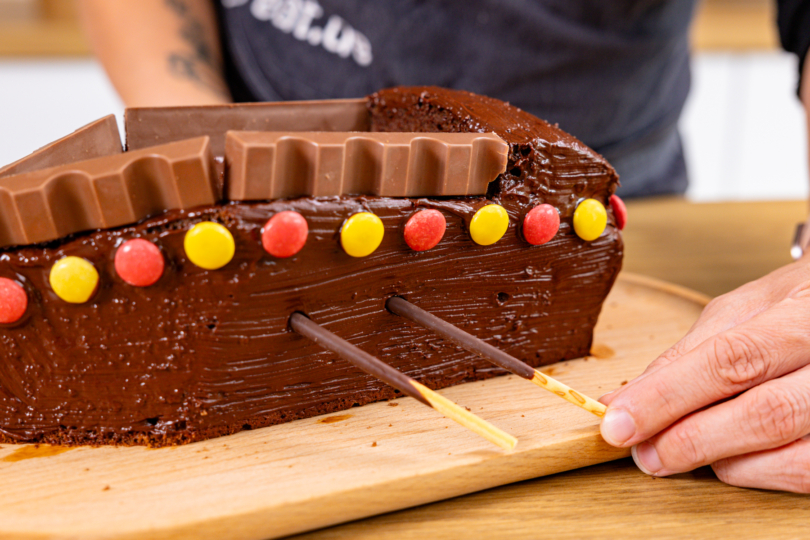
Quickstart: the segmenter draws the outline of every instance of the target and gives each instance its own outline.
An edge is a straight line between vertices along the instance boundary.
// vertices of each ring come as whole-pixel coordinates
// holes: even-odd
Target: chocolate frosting
[[[576,201],[589,196],[606,203],[617,184],[616,174],[603,159],[566,134],[516,109],[471,94],[428,88],[386,90],[369,98],[372,128],[381,131],[493,131],[510,144],[509,166],[484,196],[441,198],[326,197],[229,204],[171,211],[129,227],[86,233],[44,245],[3,251],[0,275],[23,283],[31,302],[25,318],[0,332],[4,357],[0,365],[0,440],[75,444],[123,443],[160,445],[186,442],[330,412],[399,395],[396,391],[288,329],[288,319],[292,312],[301,311],[329,330],[433,389],[501,374],[503,370],[385,309],[386,299],[398,295],[535,367],[587,354],[601,305],[620,269],[623,245],[611,211],[605,232],[594,242],[585,242],[573,233],[571,221]],[[113,268],[114,251],[126,240],[138,237],[154,242],[167,258],[166,273],[154,287],[138,288],[123,284]],[[224,224],[236,239],[236,257],[224,268],[210,272],[194,266],[183,253],[183,238],[189,228],[203,220]],[[94,264],[101,276],[99,290],[88,303],[76,305],[59,301],[46,282],[53,262],[66,255],[82,256]],[[300,212],[310,225],[307,243],[296,256],[278,260],[263,252],[259,232],[269,217],[285,209]],[[367,258],[352,258],[340,248],[339,231],[346,218],[364,210],[380,216],[386,230],[381,246]],[[438,209],[447,219],[447,232],[438,246],[426,252],[413,252],[403,240],[402,229],[409,216],[422,207]],[[493,202],[503,205],[511,219],[506,236],[489,247],[471,242],[467,225],[476,210]],[[522,237],[519,224],[528,210],[543,201],[561,210],[560,232],[544,246],[531,246]]]

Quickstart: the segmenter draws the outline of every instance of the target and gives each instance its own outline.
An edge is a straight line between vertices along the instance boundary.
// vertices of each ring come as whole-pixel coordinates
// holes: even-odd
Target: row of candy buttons
[[[221,268],[231,261],[235,253],[235,241],[229,230],[219,223],[204,222],[196,225],[185,234],[184,247],[186,255],[192,263],[203,269],[214,270]],[[163,274],[165,267],[164,257],[157,246],[143,239],[133,239],[126,242],[117,250],[114,261],[115,270],[122,280],[133,286],[147,287],[156,283]],[[57,261],[51,269],[49,280],[52,290],[63,300],[70,303],[85,303],[91,298],[98,286],[99,275],[92,263],[80,257],[68,256]],[[269,253],[277,257],[290,257],[303,247],[308,232],[305,219],[300,214],[293,212],[281,212],[269,220],[262,232],[262,244]],[[16,322],[24,313],[27,306],[27,297],[21,287],[11,280],[5,280],[9,283],[0,282],[0,323]],[[10,307],[2,305],[5,298],[11,298],[6,303],[14,302]],[[24,305],[19,301],[20,293],[25,300]]]
[[[235,241],[228,228],[213,222],[202,222],[191,228],[184,238],[184,249],[190,261],[203,269],[216,270],[228,264],[235,254]],[[116,252],[114,266],[122,280],[133,286],[148,287],[160,280],[165,268],[165,261],[158,247],[144,239],[133,239],[124,243]],[[99,274],[90,262],[80,257],[70,256],[58,260],[51,269],[49,281],[54,292],[68,303],[84,303],[90,299],[98,286]],[[309,232],[306,219],[297,212],[285,211],[273,216],[262,229],[261,239],[264,249],[271,255],[281,258],[293,256],[303,248]],[[361,212],[350,217],[341,228],[341,246],[352,257],[365,257],[374,252],[382,242],[384,229],[381,219],[373,213]],[[432,208],[414,213],[405,225],[404,238],[408,246],[415,251],[426,251],[438,245],[446,230],[446,221],[442,213]],[[502,238],[509,226],[509,216],[502,206],[491,204],[477,210],[470,223],[470,236],[479,245],[492,245]],[[558,210],[547,204],[540,204],[524,217],[523,236],[531,245],[541,245],[552,239],[559,229],[560,221]],[[606,227],[607,216],[604,206],[594,199],[585,199],[577,206],[573,218],[575,233],[588,242],[598,238]],[[27,295],[19,284],[7,278],[0,278],[0,324],[17,322],[25,313],[28,303]],[[618,227],[623,229],[627,215],[623,201],[613,194],[610,201]]]

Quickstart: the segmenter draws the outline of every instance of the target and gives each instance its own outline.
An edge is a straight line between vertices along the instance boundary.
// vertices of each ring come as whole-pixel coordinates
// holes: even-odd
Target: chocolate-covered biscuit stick
[[[426,311],[400,297],[392,297],[387,301],[386,306],[390,311],[425,327],[456,343],[468,351],[475,353],[514,374],[526,379],[599,417],[604,417],[606,406],[578,392],[533,368],[527,364]]]
[[[484,420],[397,370],[332,333],[300,313],[294,313],[290,319],[290,325],[294,331],[348,361],[358,368],[392,386],[407,395],[436,410],[444,415],[502,448],[511,450],[517,445],[517,439],[493,426]]]

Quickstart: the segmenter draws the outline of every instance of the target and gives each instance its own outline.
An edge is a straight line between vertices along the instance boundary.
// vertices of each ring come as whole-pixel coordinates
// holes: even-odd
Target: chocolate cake
[[[623,246],[619,229],[625,217],[614,195],[618,176],[605,160],[570,135],[506,103],[464,92],[421,87],[388,89],[361,100],[127,110],[127,151],[98,156],[62,156],[60,165],[36,155],[46,168],[24,163],[9,168],[22,173],[0,177],[0,279],[0,341],[0,441],[63,444],[180,444],[318,415],[400,396],[396,391],[290,330],[288,320],[297,311],[432,389],[499,375],[502,369],[385,310],[385,300],[398,295],[535,367],[588,354],[598,313],[621,267]],[[286,219],[271,235],[268,219]],[[574,215],[594,210],[596,218]]]

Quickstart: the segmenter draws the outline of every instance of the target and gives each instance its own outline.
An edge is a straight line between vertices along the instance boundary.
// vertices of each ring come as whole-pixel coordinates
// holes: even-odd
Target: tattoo
[[[222,77],[223,68],[201,21],[196,17],[184,0],[164,0],[166,5],[177,15],[181,22],[180,36],[191,48],[191,52],[172,52],[168,58],[168,68],[176,76],[190,80],[223,97],[228,97],[228,92],[224,86]]]

